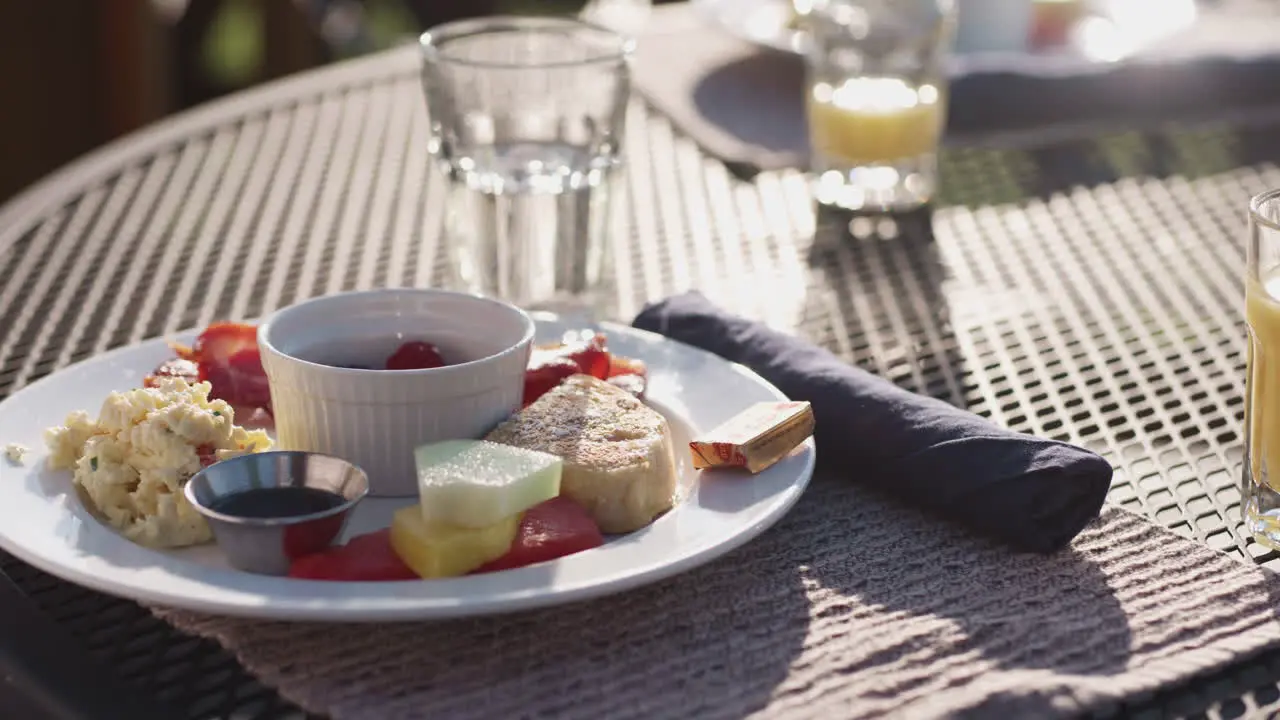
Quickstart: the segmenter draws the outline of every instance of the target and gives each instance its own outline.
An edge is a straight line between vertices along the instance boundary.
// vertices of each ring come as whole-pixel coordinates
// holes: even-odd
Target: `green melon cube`
[[[472,528],[483,528],[559,495],[562,469],[562,459],[550,454],[480,440],[454,440],[416,447],[415,457],[419,478],[420,501],[424,519],[428,523],[443,523]]]

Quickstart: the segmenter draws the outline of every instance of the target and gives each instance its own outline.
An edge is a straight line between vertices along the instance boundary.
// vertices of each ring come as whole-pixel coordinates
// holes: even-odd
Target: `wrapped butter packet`
[[[814,433],[815,422],[811,404],[805,401],[763,402],[753,405],[719,426],[689,443],[695,469],[723,467],[745,468],[753,474],[762,471],[784,457]]]

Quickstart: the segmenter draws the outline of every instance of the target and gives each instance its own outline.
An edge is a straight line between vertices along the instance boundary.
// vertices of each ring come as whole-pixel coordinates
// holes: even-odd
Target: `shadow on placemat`
[[[670,581],[592,602],[506,616],[449,622],[376,626],[261,623],[156,611],[183,629],[214,637],[238,655],[246,666],[303,708],[342,718],[444,717],[455,718],[526,717],[689,717],[742,716],[765,708],[803,649],[810,609],[799,568],[804,558],[793,556],[781,563],[773,552],[755,558],[741,552],[734,574],[725,575],[705,568]]]
[[[1097,563],[1072,548],[1048,557],[1009,553],[1000,547],[977,542],[949,543],[939,524],[909,512],[886,512],[901,533],[888,533],[878,525],[847,525],[840,546],[823,546],[812,561],[809,576],[844,600],[831,603],[820,616],[854,611],[854,602],[908,618],[928,618],[934,633],[915,633],[910,622],[885,631],[891,642],[841,669],[847,672],[870,671],[914,654],[925,656],[938,652],[938,633],[955,641],[951,653],[977,652],[999,665],[1010,668],[1043,669],[1074,675],[1105,675],[1124,671],[1131,658],[1130,643],[1132,638],[1126,614]],[[929,552],[914,552],[931,545]]]
[[[935,397],[960,407],[968,405],[965,387],[970,372],[952,323],[950,299],[942,286],[949,276],[934,236],[932,218],[928,211],[897,215],[858,215],[821,207],[816,209],[816,233],[805,257],[810,270],[805,300],[797,322],[810,339],[829,349],[848,345],[847,360],[908,389]]]
[[[771,52],[760,52],[716,66],[698,80],[693,93],[695,106],[704,119],[738,141],[761,148],[771,153],[789,154],[801,165],[809,152],[803,95],[804,81],[804,65],[799,59]],[[755,108],[745,113],[744,108]]]
[[[654,585],[603,599],[518,615],[451,622],[368,626],[265,623],[156,610],[182,629],[219,639],[254,673],[306,708],[345,718],[552,716],[560,718],[737,717],[760,713],[773,717],[973,716],[990,718],[1064,716],[1102,709],[1280,644],[1275,576],[1180,538],[1124,511],[1108,508],[1068,551],[1051,557],[1014,554],[866,492],[848,478],[818,477],[794,510],[776,528],[717,562]]]

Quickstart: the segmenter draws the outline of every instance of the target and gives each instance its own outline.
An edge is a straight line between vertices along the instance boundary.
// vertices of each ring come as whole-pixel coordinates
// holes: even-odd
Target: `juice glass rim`
[[[1250,218],[1255,223],[1280,233],[1280,221],[1264,214],[1264,208],[1271,204],[1280,200],[1280,187],[1254,195],[1250,202]]]
[[[424,62],[494,70],[535,70],[580,67],[594,65],[624,65],[634,53],[635,39],[604,26],[581,18],[507,15],[498,15],[450,22],[430,28],[419,36],[419,47]],[[449,53],[448,44],[457,40],[486,34],[554,31],[557,30],[588,30],[609,41],[603,45],[614,44],[612,49],[603,47],[597,52],[580,59],[524,62],[482,60],[462,57]]]

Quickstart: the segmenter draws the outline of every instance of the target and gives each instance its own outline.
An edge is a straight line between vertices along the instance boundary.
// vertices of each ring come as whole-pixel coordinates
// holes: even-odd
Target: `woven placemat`
[[[778,717],[1055,717],[1099,709],[1280,644],[1280,577],[1186,540],[1121,509],[1109,508],[1068,549],[1054,556],[1017,555],[839,480],[818,477],[794,510],[772,530],[721,560],[656,585],[605,599],[511,616],[451,622],[368,626],[255,622],[156,609],[158,615],[186,631],[218,639],[253,672],[293,701],[336,719],[550,717],[563,718]]]

